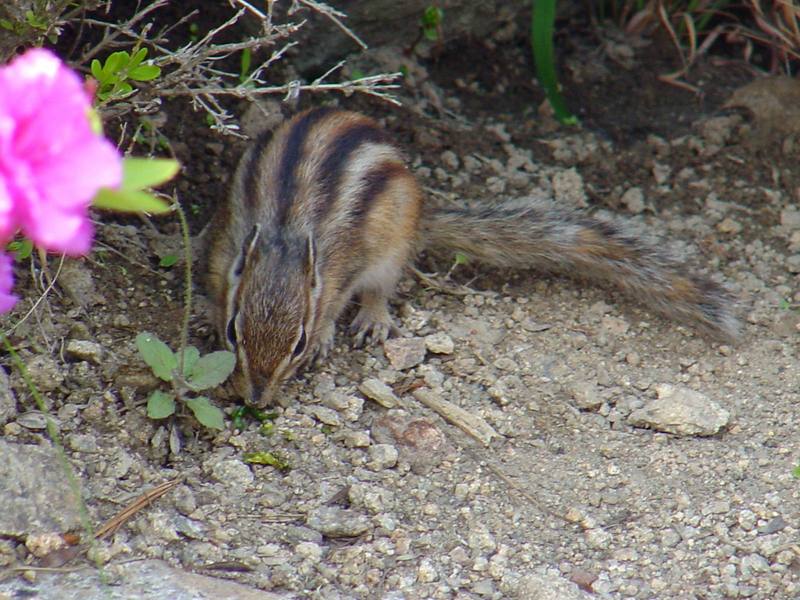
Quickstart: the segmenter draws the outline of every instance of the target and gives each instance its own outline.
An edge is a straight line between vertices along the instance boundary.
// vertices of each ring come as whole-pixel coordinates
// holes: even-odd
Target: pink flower
[[[48,50],[33,48],[0,69],[0,245],[5,245],[19,229],[38,246],[47,250],[77,255],[89,252],[93,230],[86,211],[99,188],[119,186],[122,172],[120,153],[112,144],[90,128],[91,97],[84,88],[81,78]],[[4,278],[0,283],[0,295],[3,289]]]
[[[17,301],[17,297],[10,293],[13,285],[13,270],[12,268],[13,262],[12,258],[8,255],[0,253],[0,313],[9,311]]]

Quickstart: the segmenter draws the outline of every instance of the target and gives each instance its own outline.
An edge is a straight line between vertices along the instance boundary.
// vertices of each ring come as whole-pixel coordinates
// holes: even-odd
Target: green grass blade
[[[532,0],[531,42],[538,78],[555,113],[556,118],[562,123],[568,125],[576,125],[579,121],[568,109],[560,92],[555,66],[554,48],[553,44],[556,0]]]

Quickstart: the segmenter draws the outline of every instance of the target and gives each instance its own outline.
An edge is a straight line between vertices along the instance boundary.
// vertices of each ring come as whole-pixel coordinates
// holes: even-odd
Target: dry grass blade
[[[177,486],[182,480],[182,478],[177,478],[161,484],[137,497],[137,498],[98,529],[95,535],[96,539],[101,540],[106,538],[114,533],[124,524],[144,508]]]

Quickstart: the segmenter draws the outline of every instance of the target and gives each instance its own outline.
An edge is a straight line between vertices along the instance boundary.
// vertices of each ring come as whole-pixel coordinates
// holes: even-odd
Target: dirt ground
[[[581,120],[579,129],[559,128],[543,108],[523,37],[448,45],[435,60],[420,61],[415,85],[403,88],[401,109],[361,98],[309,98],[368,112],[397,137],[432,201],[491,202],[502,196],[544,196],[632,219],[686,256],[687,266],[714,273],[738,295],[744,335],[737,345],[714,344],[611,291],[534,273],[482,271],[476,264],[452,267],[449,257],[422,257],[417,264],[434,284],[408,273],[391,308],[403,335],[423,356],[411,366],[398,365],[381,347],[353,349],[342,326],[329,361],[286,385],[267,432],[254,419],[214,434],[186,416],[162,423],[145,417],[146,395],[158,384],[137,356],[133,338],[143,330],[176,344],[183,296],[181,265],[158,267],[159,257],[180,247],[174,222],[100,221],[93,255],[63,265],[55,288],[11,337],[54,415],[84,493],[92,523],[103,523],[141,492],[179,476],[183,482],[112,535],[99,553],[109,572],[129,559],[157,558],[183,570],[221,577],[288,598],[732,598],[787,599],[800,597],[800,484],[791,471],[800,462],[799,367],[800,180],[798,132],[786,124],[723,104],[753,76],[743,64],[705,60],[688,78],[704,90],[700,96],[657,80],[676,65],[668,45],[585,39],[563,46],[565,96]],[[168,104],[162,131],[185,169],[175,187],[197,231],[221,201],[244,143],[215,134],[183,104]],[[14,446],[41,443],[44,435],[27,388],[5,358],[14,399],[0,439]],[[418,400],[419,389],[461,407],[495,432],[488,446],[465,434]],[[669,427],[689,427],[695,418],[658,419],[647,410],[669,394],[697,409],[701,433],[674,434]],[[218,347],[199,303],[191,327],[191,340],[205,352]],[[24,265],[17,270],[25,300],[8,322],[19,319],[40,296]],[[243,463],[244,452],[269,451],[290,465],[286,470]],[[388,410],[363,391],[371,379],[389,386],[397,406]],[[230,413],[238,402],[220,389],[211,398]],[[18,540],[5,540],[6,555],[27,559]]]

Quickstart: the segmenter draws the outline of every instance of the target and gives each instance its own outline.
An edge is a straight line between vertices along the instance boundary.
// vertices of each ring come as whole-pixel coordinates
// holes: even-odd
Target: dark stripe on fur
[[[273,135],[272,131],[266,131],[259,135],[249,150],[243,166],[243,188],[244,200],[245,206],[252,211],[258,204],[257,197],[257,186],[260,175],[260,171],[257,166],[263,155],[265,149],[271,140]]]
[[[334,204],[341,182],[342,176],[352,154],[363,145],[369,143],[389,143],[389,137],[372,122],[354,124],[343,131],[333,140],[327,155],[320,168],[319,172],[322,180],[321,191],[321,201],[317,209],[319,218],[325,215]]]
[[[352,205],[351,216],[354,227],[358,227],[363,223],[375,200],[386,188],[393,178],[408,175],[408,171],[402,163],[391,161],[386,161],[377,165],[369,171],[363,179],[363,184],[359,193]]]
[[[305,143],[315,125],[334,110],[328,106],[307,111],[295,121],[288,132],[286,144],[282,154],[278,172],[279,192],[277,197],[278,211],[276,222],[279,226],[285,224],[289,210],[293,202],[297,190],[296,173],[296,167],[302,159]]]

